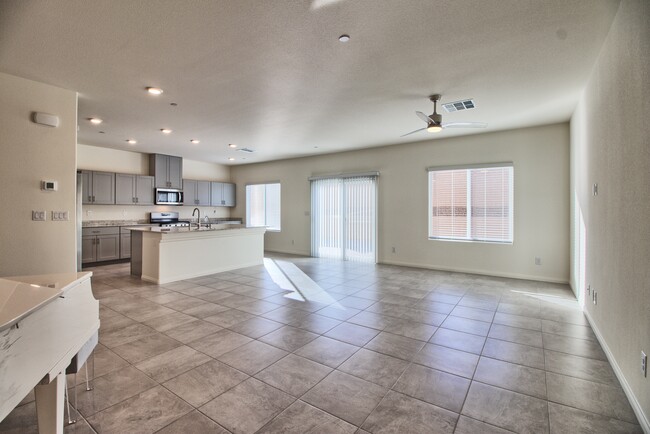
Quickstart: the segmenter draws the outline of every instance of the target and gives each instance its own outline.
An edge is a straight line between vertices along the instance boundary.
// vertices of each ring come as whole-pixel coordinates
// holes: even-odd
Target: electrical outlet
[[[647,377],[647,356],[642,350],[641,353],[641,370],[643,374],[644,377]]]
[[[587,290],[587,294],[590,294],[591,293],[591,289],[590,285],[587,285],[586,292]]]
[[[32,213],[32,220],[35,221],[46,221],[46,212],[44,211],[33,210]]]
[[[593,185],[593,196],[598,196],[598,185],[599,184],[595,183]]]
[[[392,253],[396,253],[396,247],[392,247]]]
[[[598,300],[597,293],[598,292],[594,291],[593,296],[593,301],[594,305],[597,305],[598,304]]]
[[[540,266],[542,263],[541,257],[535,257],[534,261],[535,263],[535,265]]]

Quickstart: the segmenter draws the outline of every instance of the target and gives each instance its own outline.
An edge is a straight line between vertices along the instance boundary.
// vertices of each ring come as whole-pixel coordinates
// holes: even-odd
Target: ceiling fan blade
[[[428,124],[431,123],[431,119],[425,114],[419,111],[417,111],[415,112],[418,117]]]
[[[418,132],[426,130],[427,129],[426,127],[424,128],[418,129],[405,134],[400,136],[400,137],[404,137]]]
[[[487,127],[487,123],[481,122],[453,122],[449,123],[443,123],[442,126],[444,128],[485,128]]]

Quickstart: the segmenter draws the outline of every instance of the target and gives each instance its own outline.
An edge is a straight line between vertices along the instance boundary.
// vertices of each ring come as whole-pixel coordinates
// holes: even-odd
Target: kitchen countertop
[[[244,225],[240,224],[213,224],[212,227],[206,227],[204,226],[199,229],[195,227],[170,227],[148,226],[136,226],[126,228],[134,231],[158,233],[165,234],[190,233],[194,234],[199,233],[231,230],[240,229],[260,229],[258,228],[248,228]]]
[[[100,220],[82,221],[82,228],[95,227],[129,226],[148,225],[152,224],[148,220],[144,219],[139,220]],[[208,220],[212,224],[219,224],[223,222],[233,222],[237,221],[241,223],[243,220],[240,218],[212,218]],[[183,220],[191,221],[195,222],[196,219],[187,218],[189,219],[180,218]]]

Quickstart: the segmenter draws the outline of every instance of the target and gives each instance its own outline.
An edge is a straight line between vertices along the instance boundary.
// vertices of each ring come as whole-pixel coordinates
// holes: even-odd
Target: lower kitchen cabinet
[[[82,228],[82,263],[87,263],[114,260],[120,258],[120,238],[119,227],[103,227],[99,228]]]
[[[131,231],[127,230],[121,230],[120,239],[120,259],[126,259],[131,257]]]

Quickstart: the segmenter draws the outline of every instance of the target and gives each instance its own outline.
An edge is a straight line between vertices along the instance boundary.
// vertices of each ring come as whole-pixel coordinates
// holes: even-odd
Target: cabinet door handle
[[[139,203],[139,199],[137,196],[135,199],[136,204],[137,203]]]

